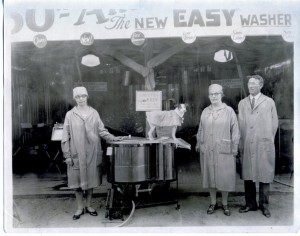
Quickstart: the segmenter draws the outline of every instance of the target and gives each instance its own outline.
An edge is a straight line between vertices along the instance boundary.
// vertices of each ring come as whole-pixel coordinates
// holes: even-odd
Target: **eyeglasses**
[[[210,93],[209,95],[210,97],[217,96],[223,93]]]
[[[75,99],[86,98],[88,96],[86,95],[79,95],[75,96]]]
[[[248,86],[256,86],[257,87],[261,85],[259,83],[249,82],[248,81]]]

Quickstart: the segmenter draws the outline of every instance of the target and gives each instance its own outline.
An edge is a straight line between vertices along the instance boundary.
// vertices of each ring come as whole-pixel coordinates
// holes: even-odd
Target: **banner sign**
[[[83,33],[91,33],[95,39],[131,39],[135,45],[141,45],[146,38],[180,37],[185,43],[193,43],[197,37],[218,36],[231,36],[232,40],[240,44],[246,36],[256,35],[281,35],[287,41],[292,42],[294,32],[293,28],[299,27],[291,8],[283,8],[279,5],[270,5],[266,8],[237,7],[210,7],[206,8],[200,3],[195,3],[187,8],[180,6],[166,4],[161,6],[153,4],[152,8],[145,8],[137,5],[136,9],[129,8],[119,9],[113,9],[101,8],[101,4],[91,4],[89,9],[42,8],[28,8],[12,7],[8,9],[6,18],[8,22],[6,29],[11,37],[11,42],[26,41],[33,41],[36,35],[44,35],[46,40],[80,40]]]
[[[145,111],[162,110],[162,92],[160,91],[136,91],[136,111]]]

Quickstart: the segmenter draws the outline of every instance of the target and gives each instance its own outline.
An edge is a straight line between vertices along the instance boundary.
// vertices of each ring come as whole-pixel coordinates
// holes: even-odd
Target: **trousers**
[[[257,208],[256,193],[256,183],[251,180],[245,180],[244,183],[245,190],[245,194],[246,206],[250,207],[251,208]],[[269,199],[270,183],[263,183],[259,182],[259,207],[262,208],[267,208],[268,210],[269,203]]]

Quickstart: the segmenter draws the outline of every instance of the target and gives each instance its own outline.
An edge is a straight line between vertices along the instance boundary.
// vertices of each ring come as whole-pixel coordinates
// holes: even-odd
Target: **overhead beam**
[[[179,43],[181,44],[177,44],[161,53],[158,55],[150,59],[147,63],[147,67],[152,68],[153,68],[161,64],[172,56],[179,52],[188,46],[188,44]]]
[[[138,73],[142,75],[145,79],[145,88],[148,90],[153,90],[155,87],[154,69],[153,68],[161,64],[167,60],[169,58],[175,54],[179,52],[188,46],[189,45],[181,43],[176,45],[175,45],[156,56],[154,57],[152,57],[152,53],[151,54],[152,49],[152,45],[151,43],[147,49],[146,48],[145,58],[145,62],[146,66],[144,66],[136,62],[135,61],[119,52],[112,49],[108,47],[105,49],[101,50],[101,54],[105,54],[110,56],[120,61],[122,64],[127,66]],[[150,57],[153,58],[149,59]]]

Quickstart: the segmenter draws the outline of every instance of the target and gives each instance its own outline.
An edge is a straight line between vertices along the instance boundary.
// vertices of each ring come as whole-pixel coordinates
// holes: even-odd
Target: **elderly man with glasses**
[[[264,82],[263,78],[257,74],[252,76],[248,76],[248,87],[250,95],[239,102],[238,108],[239,112],[238,117],[241,136],[240,145],[242,172],[242,178],[244,181],[246,205],[239,209],[239,213],[245,213],[249,211],[256,211],[259,207],[262,211],[263,215],[267,217],[271,216],[268,205],[269,205],[269,195],[270,183],[273,181],[275,172],[275,151],[274,140],[278,125],[278,118],[275,104],[273,100],[261,93]],[[259,206],[257,205],[256,196],[256,183],[259,183]]]

